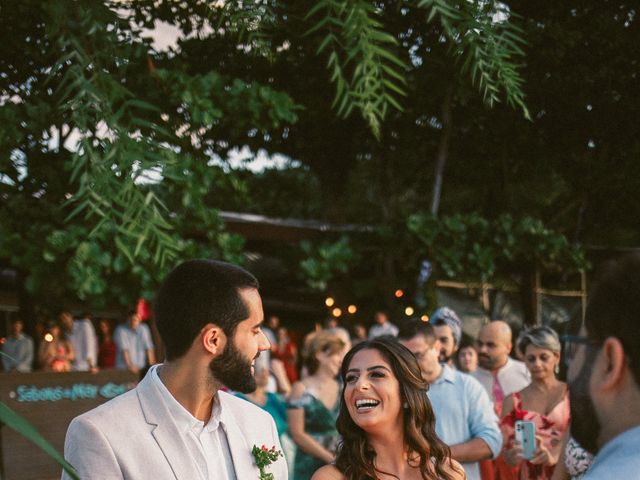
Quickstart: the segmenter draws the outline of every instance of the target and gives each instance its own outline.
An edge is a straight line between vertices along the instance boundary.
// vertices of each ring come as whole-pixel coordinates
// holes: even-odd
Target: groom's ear
[[[215,356],[218,356],[224,348],[226,341],[226,336],[221,327],[211,323],[204,326],[202,330],[199,338],[202,346],[206,351]]]

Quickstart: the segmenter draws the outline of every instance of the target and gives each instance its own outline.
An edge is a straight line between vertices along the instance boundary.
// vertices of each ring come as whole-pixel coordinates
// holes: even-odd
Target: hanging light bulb
[[[397,289],[394,294],[396,298],[401,298],[404,294],[403,290],[401,289]]]
[[[325,301],[325,305],[328,307],[332,307],[334,305],[335,301],[332,297],[327,297]]]
[[[355,314],[357,311],[357,307],[354,305],[349,305],[347,309],[348,313],[353,314]]]
[[[410,316],[414,314],[414,309],[410,306],[409,306],[405,308],[405,314],[408,316]]]
[[[335,317],[340,317],[342,314],[342,310],[339,308],[334,308],[332,311],[332,315]]]

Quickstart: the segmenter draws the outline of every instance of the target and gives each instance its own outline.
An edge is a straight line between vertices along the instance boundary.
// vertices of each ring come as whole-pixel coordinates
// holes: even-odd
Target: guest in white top
[[[476,343],[479,367],[471,374],[481,383],[489,395],[494,405],[497,415],[501,417],[502,404],[505,397],[526,387],[531,381],[529,372],[524,363],[509,357],[512,347],[512,334],[511,329],[505,321],[495,320],[481,327]]]
[[[392,323],[388,319],[388,315],[383,311],[375,311],[374,318],[375,324],[370,327],[369,334],[369,339],[371,339],[385,335],[389,335],[395,337],[398,333],[398,328]]]

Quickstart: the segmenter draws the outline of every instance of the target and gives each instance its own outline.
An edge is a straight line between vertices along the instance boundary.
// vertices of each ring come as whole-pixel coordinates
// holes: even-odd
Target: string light
[[[332,315],[335,317],[340,317],[342,314],[342,310],[339,308],[334,308],[332,311]]]
[[[47,342],[52,342],[53,340],[53,335],[49,333],[48,333],[44,335],[44,340]]]
[[[414,309],[410,306],[409,306],[405,308],[405,313],[408,317],[409,316],[413,315],[414,311]]]
[[[332,307],[334,305],[335,301],[332,297],[327,297],[325,301],[325,305],[328,307]]]
[[[421,318],[422,321],[425,322],[429,322],[429,318],[428,315],[422,315]]]
[[[397,289],[394,294],[396,298],[401,298],[404,294],[403,290],[399,289]]]
[[[355,314],[357,311],[357,307],[354,305],[349,305],[347,309],[350,314]]]

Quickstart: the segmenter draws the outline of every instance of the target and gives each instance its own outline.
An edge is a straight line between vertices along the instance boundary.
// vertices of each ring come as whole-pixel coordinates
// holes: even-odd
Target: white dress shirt
[[[215,396],[210,419],[206,424],[191,415],[173,396],[162,382],[158,374],[158,369],[154,368],[150,371],[154,384],[158,389],[186,445],[188,445],[203,479],[214,480],[225,479],[236,480],[235,469],[224,426],[220,421],[221,409],[217,395]]]

